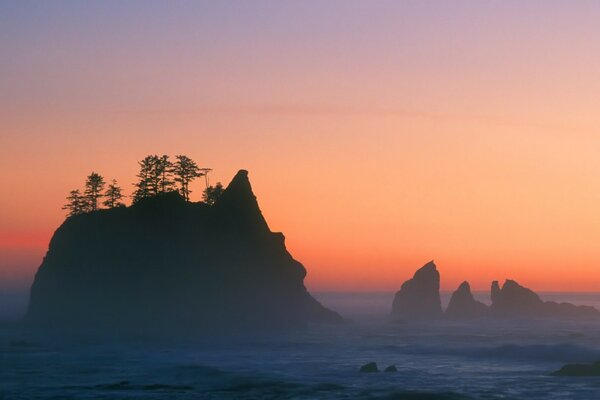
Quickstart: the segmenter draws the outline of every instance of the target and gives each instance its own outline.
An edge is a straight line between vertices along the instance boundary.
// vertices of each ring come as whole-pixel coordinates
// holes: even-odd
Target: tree
[[[117,184],[117,182],[114,178],[109,185],[104,195],[107,199],[102,204],[108,208],[112,208],[124,206],[124,203],[121,202],[122,198],[124,197],[121,192],[121,188]]]
[[[203,200],[206,204],[211,205],[215,204],[215,203],[219,197],[223,194],[224,190],[224,189],[223,185],[219,182],[214,186],[209,186],[204,190],[203,195]]]
[[[67,203],[61,208],[64,210],[68,210],[67,216],[79,215],[88,211],[88,205],[85,198],[81,193],[79,189],[70,191],[69,196],[65,199],[67,199]]]
[[[140,172],[135,176],[139,179],[134,185],[136,188],[132,196],[133,198],[133,202],[135,203],[142,199],[150,196],[152,184],[151,179],[152,171],[155,161],[155,156],[149,156],[146,157],[142,160],[138,162],[140,168]]]
[[[98,208],[98,201],[102,194],[105,185],[104,178],[100,175],[93,171],[86,179],[84,195],[86,201],[89,206],[90,211],[96,211]]]
[[[160,156],[156,155],[148,155],[143,160],[139,161],[140,171],[137,175],[138,181],[134,185],[136,189],[133,194],[133,201],[134,203],[143,198],[152,196],[173,190],[174,182],[172,178],[172,173],[173,165],[169,160],[167,155]]]
[[[156,162],[154,171],[154,175],[156,179],[157,185],[157,193],[163,193],[167,192],[172,191],[175,184],[172,176],[173,172],[173,163],[170,162],[168,155],[163,155],[156,158]]]
[[[192,192],[189,188],[190,183],[195,179],[203,175],[200,171],[200,169],[194,161],[185,155],[176,155],[177,160],[173,165],[174,181],[179,184],[179,191],[186,201],[189,201],[189,196]]]

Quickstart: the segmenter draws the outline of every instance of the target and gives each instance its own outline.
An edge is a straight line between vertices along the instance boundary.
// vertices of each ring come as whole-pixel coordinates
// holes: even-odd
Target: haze
[[[307,286],[312,290],[395,290],[421,265],[433,258],[444,271],[442,289],[450,290],[467,278],[475,290],[488,289],[492,279],[514,278],[537,290],[596,291],[600,282],[600,246],[600,122],[597,109],[600,97],[600,2],[493,1],[489,2],[352,1],[304,2],[59,2],[1,2],[0,128],[0,290],[27,290],[46,250],[51,235],[64,219],[64,197],[93,170],[120,181],[129,195],[139,159],[150,153],[185,154],[214,169],[212,180],[227,183],[239,168],[248,169],[263,212],[273,230],[285,232],[289,251],[308,268]],[[198,201],[202,187],[198,182],[191,197]]]

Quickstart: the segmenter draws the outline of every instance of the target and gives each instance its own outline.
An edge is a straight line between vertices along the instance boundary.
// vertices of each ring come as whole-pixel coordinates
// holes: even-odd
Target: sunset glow
[[[442,289],[453,290],[465,279],[476,290],[487,290],[491,281],[512,278],[535,290],[596,291],[600,288],[600,51],[600,2],[468,2],[332,1],[321,3],[301,2],[171,2],[71,4],[67,9],[52,1],[33,7],[16,2],[0,4],[2,62],[0,76],[0,290],[28,289],[53,233],[65,218],[64,199],[92,170],[117,180],[130,195],[139,160],[148,154],[185,154],[213,170],[211,181],[227,183],[239,169],[247,169],[259,204],[272,230],[284,232],[289,252],[308,269],[307,285],[312,291],[395,290],[420,266],[434,258],[442,276]],[[198,202],[204,183],[196,181],[191,198]]]

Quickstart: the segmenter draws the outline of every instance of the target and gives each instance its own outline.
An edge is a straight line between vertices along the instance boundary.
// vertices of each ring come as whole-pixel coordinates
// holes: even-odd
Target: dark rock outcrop
[[[26,322],[33,325],[60,327],[91,327],[175,330],[206,332],[223,330],[266,329],[300,325],[309,322],[339,322],[342,317],[323,307],[308,293],[303,283],[307,271],[286,251],[283,234],[271,232],[260,210],[245,171],[240,171],[214,205],[186,202],[178,193],[172,192],[141,200],[133,206],[97,211],[68,218],[55,233],[32,286]]]
[[[360,367],[359,372],[364,373],[374,373],[379,372],[379,369],[376,363],[375,362],[372,362],[365,364]]]
[[[474,298],[471,292],[469,283],[465,280],[452,295],[446,311],[446,316],[458,319],[467,319],[483,317],[488,314],[488,307],[484,304],[474,299]]]
[[[506,280],[501,290],[496,280],[492,284],[492,289],[491,294],[492,304],[490,308],[491,315],[496,317],[511,318],[531,318],[535,317],[548,318],[595,318],[600,317],[600,311],[590,306],[578,306],[568,303],[545,302],[533,291],[520,285],[515,280]]]
[[[574,377],[581,376],[600,376],[600,361],[590,364],[568,364],[564,365],[561,369],[553,373],[552,375],[559,376],[569,376]]]
[[[395,319],[407,319],[409,320],[438,318],[442,315],[441,302],[439,291],[440,285],[440,276],[435,264],[431,261],[415,272],[413,278],[403,283],[400,290],[396,293],[392,307],[392,314]]]
[[[396,372],[398,371],[396,366],[395,365],[391,365],[387,367],[386,367],[384,371],[385,372]]]

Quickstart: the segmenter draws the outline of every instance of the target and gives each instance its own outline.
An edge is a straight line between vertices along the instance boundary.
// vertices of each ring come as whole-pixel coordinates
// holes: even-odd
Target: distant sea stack
[[[413,278],[403,283],[400,290],[396,293],[392,307],[392,315],[395,319],[406,320],[431,319],[437,318],[442,315],[441,301],[439,292],[440,286],[440,275],[436,267],[435,263],[431,261],[415,272]]]
[[[488,315],[488,307],[484,304],[476,300],[475,299],[472,293],[468,282],[464,281],[452,295],[446,310],[446,317],[458,319],[469,319],[482,317]]]
[[[177,330],[207,332],[225,329],[268,329],[295,326],[310,322],[341,322],[341,316],[325,308],[310,295],[303,284],[307,270],[286,251],[283,234],[271,232],[260,210],[249,181],[247,171],[241,170],[214,205],[186,202],[176,191],[143,199],[131,206],[97,211],[70,217],[57,229],[32,286],[26,322],[32,325],[51,327],[91,327]]]
[[[549,318],[596,318],[600,317],[600,311],[593,307],[589,306],[578,306],[568,303],[560,303],[549,301],[544,302],[536,293],[531,290],[520,285],[515,280],[506,280],[501,289],[497,281],[493,281],[491,289],[491,296],[492,304],[490,308],[491,315],[495,317],[508,318],[530,318],[534,317]]]

